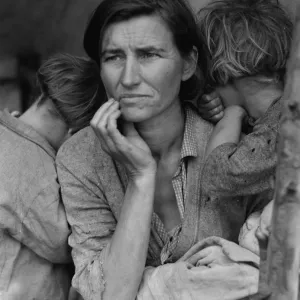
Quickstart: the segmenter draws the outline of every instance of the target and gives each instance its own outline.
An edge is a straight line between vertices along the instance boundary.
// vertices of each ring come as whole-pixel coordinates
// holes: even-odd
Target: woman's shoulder
[[[57,154],[56,161],[59,164],[72,167],[76,167],[85,166],[85,168],[92,168],[101,167],[101,164],[112,162],[112,160],[108,154],[102,150],[101,144],[99,140],[90,126],[88,126],[75,134],[64,143],[60,148]]]
[[[202,143],[208,139],[213,130],[214,126],[211,122],[204,120],[200,115],[198,111],[193,104],[189,103],[185,105],[186,116],[187,114],[186,124],[187,122],[189,123],[189,127],[192,128],[192,129],[195,134],[196,140],[201,143]]]

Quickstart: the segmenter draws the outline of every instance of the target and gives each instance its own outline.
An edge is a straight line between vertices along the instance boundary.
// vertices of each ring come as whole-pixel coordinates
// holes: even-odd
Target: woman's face
[[[180,88],[181,81],[186,80],[192,76],[194,72],[191,67],[191,63],[187,60],[182,58],[176,46],[173,41],[173,37],[171,32],[163,20],[157,16],[142,16],[109,25],[104,34],[100,56],[101,58],[101,77],[107,93],[108,98],[113,98],[119,102],[122,115],[127,121],[140,122],[147,120],[162,114],[175,105],[180,105],[178,96]]]

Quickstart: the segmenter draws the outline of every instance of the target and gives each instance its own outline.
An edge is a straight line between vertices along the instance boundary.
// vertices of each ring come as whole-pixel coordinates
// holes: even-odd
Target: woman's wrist
[[[156,181],[156,174],[151,172],[132,177],[129,177],[129,179],[127,187],[127,192],[125,192],[131,195],[131,196],[135,195],[135,197],[130,197],[131,200],[136,199],[138,199],[138,202],[142,201],[147,203],[153,203],[154,197]],[[151,209],[152,207],[153,204],[151,204]],[[146,209],[146,207],[143,208]]]
[[[138,172],[129,175],[130,180],[134,183],[138,185],[142,185],[155,181],[157,169],[156,166],[154,166],[145,170]]]

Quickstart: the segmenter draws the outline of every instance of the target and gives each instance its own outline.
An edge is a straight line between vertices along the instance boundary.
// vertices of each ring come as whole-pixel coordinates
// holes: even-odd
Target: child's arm
[[[208,156],[214,149],[223,144],[228,143],[232,143],[236,144],[239,142],[242,128],[243,119],[246,115],[246,111],[242,107],[235,105],[225,108],[223,117],[217,124],[214,129],[206,149],[206,156]]]
[[[222,144],[215,148],[206,158],[204,166],[202,170],[201,187],[202,192],[211,196],[221,197],[250,196],[257,195],[263,193],[271,195],[271,198],[265,199],[266,203],[272,199],[273,187],[272,179],[275,175],[277,160],[277,156],[276,147],[278,139],[278,133],[280,121],[281,103],[278,102],[270,109],[262,120],[255,125],[252,132],[242,137],[238,143],[230,143]]]

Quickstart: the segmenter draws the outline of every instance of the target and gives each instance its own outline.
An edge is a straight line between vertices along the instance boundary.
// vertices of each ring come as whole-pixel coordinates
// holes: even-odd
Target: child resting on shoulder
[[[230,0],[212,2],[200,11],[198,25],[208,52],[208,86],[215,92],[203,96],[199,101],[198,108],[203,117],[210,115],[217,122],[206,149],[206,159],[202,172],[202,191],[212,197],[225,196],[254,196],[259,194],[271,201],[274,191],[272,181],[275,175],[277,159],[276,149],[280,119],[282,107],[285,70],[290,48],[292,33],[292,23],[280,5],[268,0],[242,1]],[[248,213],[248,218],[240,231],[239,245],[259,256],[259,247],[256,235],[257,230],[262,234],[266,234],[267,226],[270,222],[273,200],[266,207],[264,203]],[[198,261],[197,266],[208,267],[214,264],[226,264],[232,262],[229,251],[225,248],[228,246],[217,242],[209,245],[198,253]]]
[[[272,179],[275,174],[277,160],[276,148],[281,110],[285,71],[290,48],[292,33],[292,23],[280,5],[272,1],[266,0],[259,0],[248,2],[231,0],[213,2],[200,11],[198,25],[208,52],[208,84],[222,100],[225,109],[222,114],[215,97],[211,95],[205,95],[199,102],[199,112],[203,106],[210,109],[209,114],[223,116],[216,125],[206,150],[206,161],[203,169],[202,184],[202,191],[212,196],[247,196],[265,193],[271,201],[273,192]],[[248,130],[243,125],[247,119]]]

